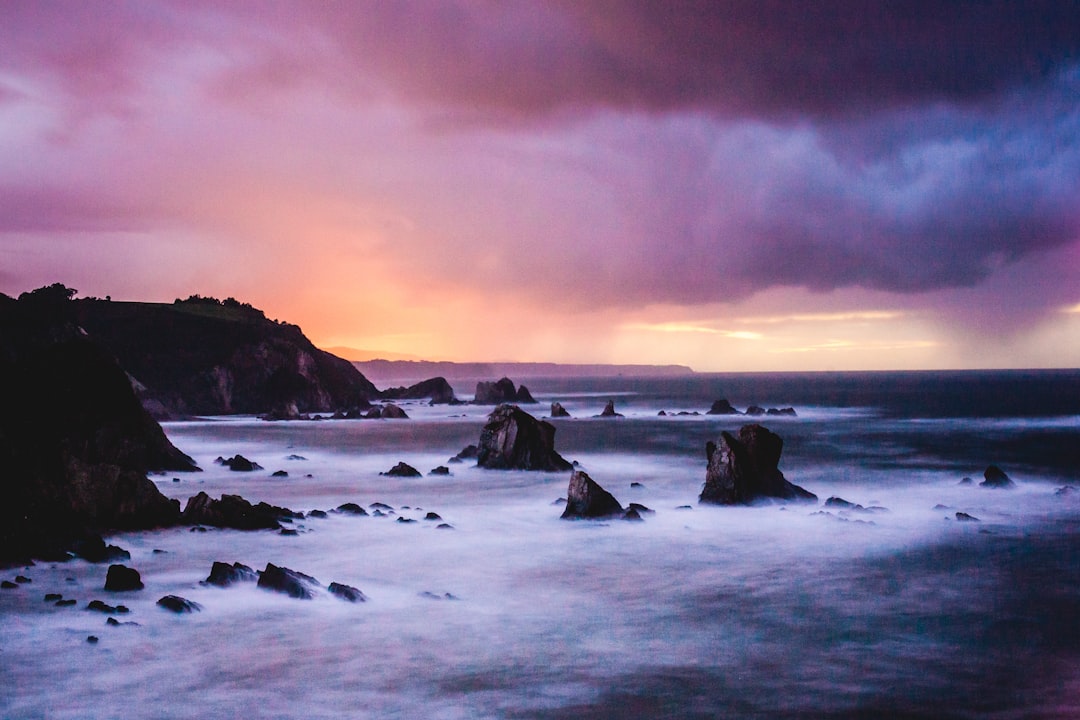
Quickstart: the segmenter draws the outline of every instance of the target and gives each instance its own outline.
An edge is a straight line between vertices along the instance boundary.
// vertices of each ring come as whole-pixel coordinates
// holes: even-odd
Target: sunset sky
[[[301,326],[314,342],[436,359],[687,364],[698,370],[1080,367],[1080,2],[1049,2],[503,2],[438,0],[359,2],[59,2],[7,0],[0,5],[0,291],[11,295],[56,281],[113,300],[167,301],[192,294],[235,297]]]

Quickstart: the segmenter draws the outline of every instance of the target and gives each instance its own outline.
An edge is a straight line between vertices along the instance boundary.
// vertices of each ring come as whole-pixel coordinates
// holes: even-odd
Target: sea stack
[[[491,412],[481,433],[477,455],[477,466],[492,469],[510,469],[556,471],[569,470],[572,466],[554,450],[555,427],[549,423],[538,420],[515,405],[503,404]]]
[[[781,438],[759,424],[741,426],[737,436],[722,431],[719,443],[707,442],[706,451],[708,462],[704,487],[698,502],[723,505],[750,504],[760,499],[771,498],[786,500],[817,501],[817,496],[786,480],[777,466],[784,446]]]
[[[620,503],[608,492],[591,479],[584,471],[578,470],[572,473],[568,489],[566,506],[561,519],[576,519],[581,518],[590,519],[608,517],[622,514],[624,510]]]

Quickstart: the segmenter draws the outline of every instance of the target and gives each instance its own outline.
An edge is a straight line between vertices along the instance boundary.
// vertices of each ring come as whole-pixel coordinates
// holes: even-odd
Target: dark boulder
[[[748,504],[764,498],[805,501],[817,501],[815,495],[787,481],[777,466],[782,452],[783,442],[781,438],[760,425],[754,424],[741,427],[737,436],[722,431],[719,443],[708,442],[706,447],[707,461],[706,480],[698,501],[703,503],[722,504]]]
[[[437,476],[448,476],[451,474],[449,468],[446,466],[437,466],[430,471],[428,475]]]
[[[727,399],[722,398],[713,402],[711,407],[706,414],[711,415],[734,415],[741,414],[737,409],[733,407]]]
[[[366,602],[368,598],[358,589],[348,585],[332,582],[328,588],[329,593],[346,601],[355,603],[360,602]]]
[[[92,563],[113,562],[120,560],[129,560],[131,556],[129,552],[115,545],[106,545],[103,539],[99,536],[94,536],[77,541],[72,545],[71,549],[74,554]]]
[[[383,419],[409,419],[409,418],[405,411],[398,406],[393,404],[386,404],[381,409],[380,417]]]
[[[397,477],[422,477],[422,474],[415,468],[403,462],[398,462],[394,467],[387,471],[381,473],[379,475]]]
[[[220,587],[226,587],[239,582],[249,582],[258,580],[258,574],[249,566],[236,562],[231,565],[218,561],[214,561],[210,574],[203,583]]]
[[[963,512],[956,512],[955,515],[956,520],[962,522],[980,522],[979,518]]]
[[[435,377],[407,387],[390,388],[382,391],[381,398],[389,400],[412,399],[420,399],[429,398],[432,405],[439,404],[458,404],[457,399],[452,388],[444,377]]]
[[[268,563],[265,569],[261,572],[257,586],[261,588],[286,594],[293,598],[302,599],[312,599],[314,588],[320,587],[318,581],[314,578],[305,574],[283,567]]]
[[[367,516],[368,514],[364,508],[353,502],[348,502],[340,505],[336,508],[336,511],[342,513],[360,516]]]
[[[615,411],[614,406],[614,400],[609,400],[606,404],[599,417],[623,417],[623,415]]]
[[[438,521],[442,520],[441,516],[434,512],[427,512],[423,520],[432,521]]]
[[[487,423],[481,432],[477,457],[478,466],[491,469],[514,469],[552,471],[569,470],[572,466],[554,450],[555,427],[549,423],[538,420],[516,406],[505,404],[499,406],[489,414]]]
[[[641,504],[632,502],[627,506],[627,510],[633,510],[641,514],[654,514],[655,511]]]
[[[139,590],[143,589],[144,585],[138,571],[132,568],[117,564],[112,564],[108,569],[104,589],[111,592],[119,592]]]
[[[550,412],[550,417],[555,418],[567,418],[571,417],[570,413],[558,402],[552,402]]]
[[[283,470],[279,470],[272,473],[272,477],[285,478],[289,476],[287,471]]]
[[[166,595],[159,599],[156,604],[161,607],[174,613],[181,614],[185,613],[198,612],[202,610],[202,606],[197,603],[175,595]]]
[[[302,518],[301,514],[285,508],[272,506],[262,502],[255,506],[240,496],[224,494],[220,500],[213,500],[204,491],[189,499],[182,515],[182,522],[189,525],[203,525],[244,530],[271,529],[280,529],[280,520]]]
[[[623,507],[613,496],[594,481],[583,471],[579,470],[572,473],[568,488],[567,502],[561,519],[596,518],[608,517],[623,514]]]
[[[241,455],[237,454],[232,457],[227,459],[219,457],[215,462],[228,467],[231,471],[242,472],[250,472],[263,469],[259,464],[248,459]]]
[[[477,458],[479,449],[478,446],[470,444],[465,447],[455,456],[449,459],[448,463],[460,463],[467,459],[473,459]]]
[[[995,465],[989,465],[984,472],[984,481],[979,483],[980,487],[995,488],[1012,488],[1016,485],[1007,474]]]

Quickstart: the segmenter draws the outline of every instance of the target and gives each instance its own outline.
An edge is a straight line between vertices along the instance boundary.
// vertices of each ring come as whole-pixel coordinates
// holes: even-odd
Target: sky
[[[392,0],[343,2],[6,1],[0,5],[0,292],[11,295],[59,281],[87,296],[166,302],[193,294],[238,298],[301,327],[316,344],[439,360],[681,364],[705,371],[1080,367],[1080,2],[773,2]]]

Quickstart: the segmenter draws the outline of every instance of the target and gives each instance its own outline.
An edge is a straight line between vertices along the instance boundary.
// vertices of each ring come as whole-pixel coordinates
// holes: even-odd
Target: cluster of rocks
[[[373,405],[369,401],[362,406],[354,406],[347,410],[340,410],[328,415],[301,413],[293,404],[283,410],[279,409],[261,416],[263,421],[284,421],[291,420],[312,421],[335,420],[368,419],[408,419],[407,413],[400,407],[392,403]]]
[[[389,388],[381,392],[381,398],[386,399],[429,399],[431,405],[445,404],[454,405],[464,404],[457,399],[453,389],[446,379],[442,377],[435,377],[407,387]]]
[[[321,586],[318,580],[310,575],[268,562],[264,570],[258,571],[238,562],[230,563],[215,561],[208,576],[202,584],[225,588],[241,583],[254,582],[260,588],[284,594],[297,599],[312,599]],[[330,594],[351,602],[365,602],[368,598],[357,588],[333,581],[326,589]]]
[[[706,446],[707,467],[705,484],[699,498],[699,502],[725,505],[753,503],[760,498],[774,498],[793,501],[817,501],[816,495],[786,480],[778,465],[783,446],[782,438],[760,425],[754,424],[741,427],[736,435],[723,431],[717,444],[711,441]]]
[[[782,408],[764,408],[756,405],[752,405],[747,408],[745,412],[741,412],[731,405],[731,404],[726,398],[722,398],[715,401],[706,413],[708,415],[737,415],[744,414],[748,416],[760,416],[764,415],[773,416],[796,416],[797,414],[794,408],[790,407]]]
[[[537,402],[532,396],[527,387],[522,385],[516,388],[512,380],[506,377],[494,382],[483,381],[477,382],[473,403],[477,405],[498,405],[506,403],[533,404]]]

